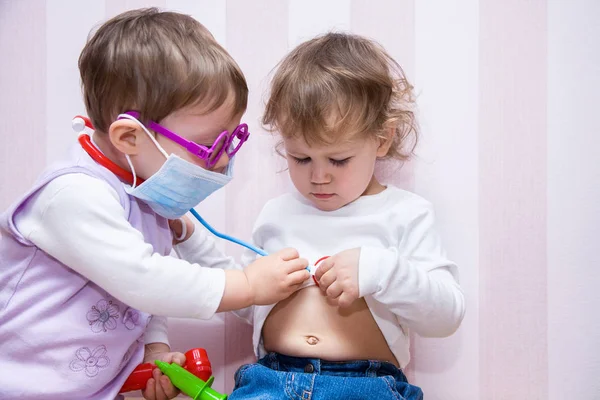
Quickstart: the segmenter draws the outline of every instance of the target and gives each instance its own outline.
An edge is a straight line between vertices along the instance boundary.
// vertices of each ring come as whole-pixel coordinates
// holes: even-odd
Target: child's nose
[[[331,176],[328,172],[327,169],[321,166],[317,165],[316,165],[312,167],[311,176],[311,182],[315,184],[325,184],[330,182],[331,180]]]

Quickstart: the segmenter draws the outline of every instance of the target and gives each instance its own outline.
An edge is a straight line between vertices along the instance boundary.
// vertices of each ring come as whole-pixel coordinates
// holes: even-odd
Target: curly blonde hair
[[[283,59],[273,77],[262,123],[267,130],[280,133],[283,138],[303,137],[310,146],[315,143],[328,144],[359,134],[365,137],[378,137],[385,140],[389,137],[389,129],[394,128],[392,144],[385,158],[406,160],[413,154],[418,138],[418,127],[415,119],[413,86],[409,83],[400,65],[376,42],[357,35],[342,33],[329,33],[300,44]]]

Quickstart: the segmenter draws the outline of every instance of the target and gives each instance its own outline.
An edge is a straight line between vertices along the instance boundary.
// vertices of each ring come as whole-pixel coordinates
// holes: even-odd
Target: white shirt
[[[298,193],[283,195],[268,202],[258,217],[253,233],[253,242],[269,254],[287,247],[293,247],[312,264],[322,257],[334,255],[346,249],[361,247],[358,275],[360,296],[364,297],[391,350],[403,368],[410,360],[408,329],[427,337],[445,337],[455,332],[462,320],[465,309],[464,296],[457,282],[457,267],[446,256],[434,227],[434,214],[430,203],[416,195],[392,186],[378,194],[362,197],[338,210],[328,212],[320,211]],[[256,354],[260,357],[265,355],[261,337],[262,327],[273,306],[256,306],[240,314],[254,326],[253,342]]]
[[[154,253],[151,245],[145,242],[141,233],[129,224],[116,191],[105,181],[80,173],[70,173],[53,179],[28,201],[24,210],[15,216],[15,225],[22,234],[39,248],[83,276],[97,284],[114,297],[130,306],[154,315],[146,330],[145,343],[161,342],[168,343],[166,317],[196,318],[208,319],[216,312],[224,292],[225,274],[221,267],[234,265],[232,259],[224,257],[206,230],[199,229],[193,236],[195,245],[194,253],[205,262],[202,266],[173,257]]]

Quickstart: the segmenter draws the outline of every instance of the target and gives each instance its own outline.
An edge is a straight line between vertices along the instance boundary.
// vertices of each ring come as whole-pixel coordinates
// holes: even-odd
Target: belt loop
[[[278,354],[274,352],[273,352],[269,354],[270,367],[272,370],[279,371],[279,365]]]
[[[366,372],[366,376],[370,378],[378,377],[378,373],[381,367],[381,363],[377,361],[373,361],[369,360],[369,365],[367,368]]]
[[[320,374],[321,374],[322,362],[323,361],[319,358],[315,359],[315,373]]]

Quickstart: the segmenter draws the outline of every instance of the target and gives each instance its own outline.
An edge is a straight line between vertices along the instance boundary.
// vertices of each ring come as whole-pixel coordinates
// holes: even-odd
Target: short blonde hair
[[[236,62],[215,40],[206,28],[190,16],[172,12],[162,12],[155,8],[127,11],[104,23],[89,39],[78,59],[85,105],[89,116],[96,129],[101,132],[107,132],[110,125],[120,113],[130,110],[139,111],[144,122],[150,120],[159,121],[175,111],[187,106],[199,104],[206,105],[206,112],[215,111],[233,94],[233,116],[243,111],[247,108],[248,88],[244,76]]]
[[[418,130],[413,109],[414,105],[413,87],[406,78],[402,69],[379,44],[360,36],[342,33],[329,33],[303,43],[298,46],[282,60],[272,79],[269,96],[262,122],[267,130],[279,132],[283,138],[302,136],[310,146],[315,143],[329,144],[348,137],[348,134],[385,138],[385,133],[390,127],[395,129],[392,145],[386,157],[404,160],[411,156],[417,143]]]

